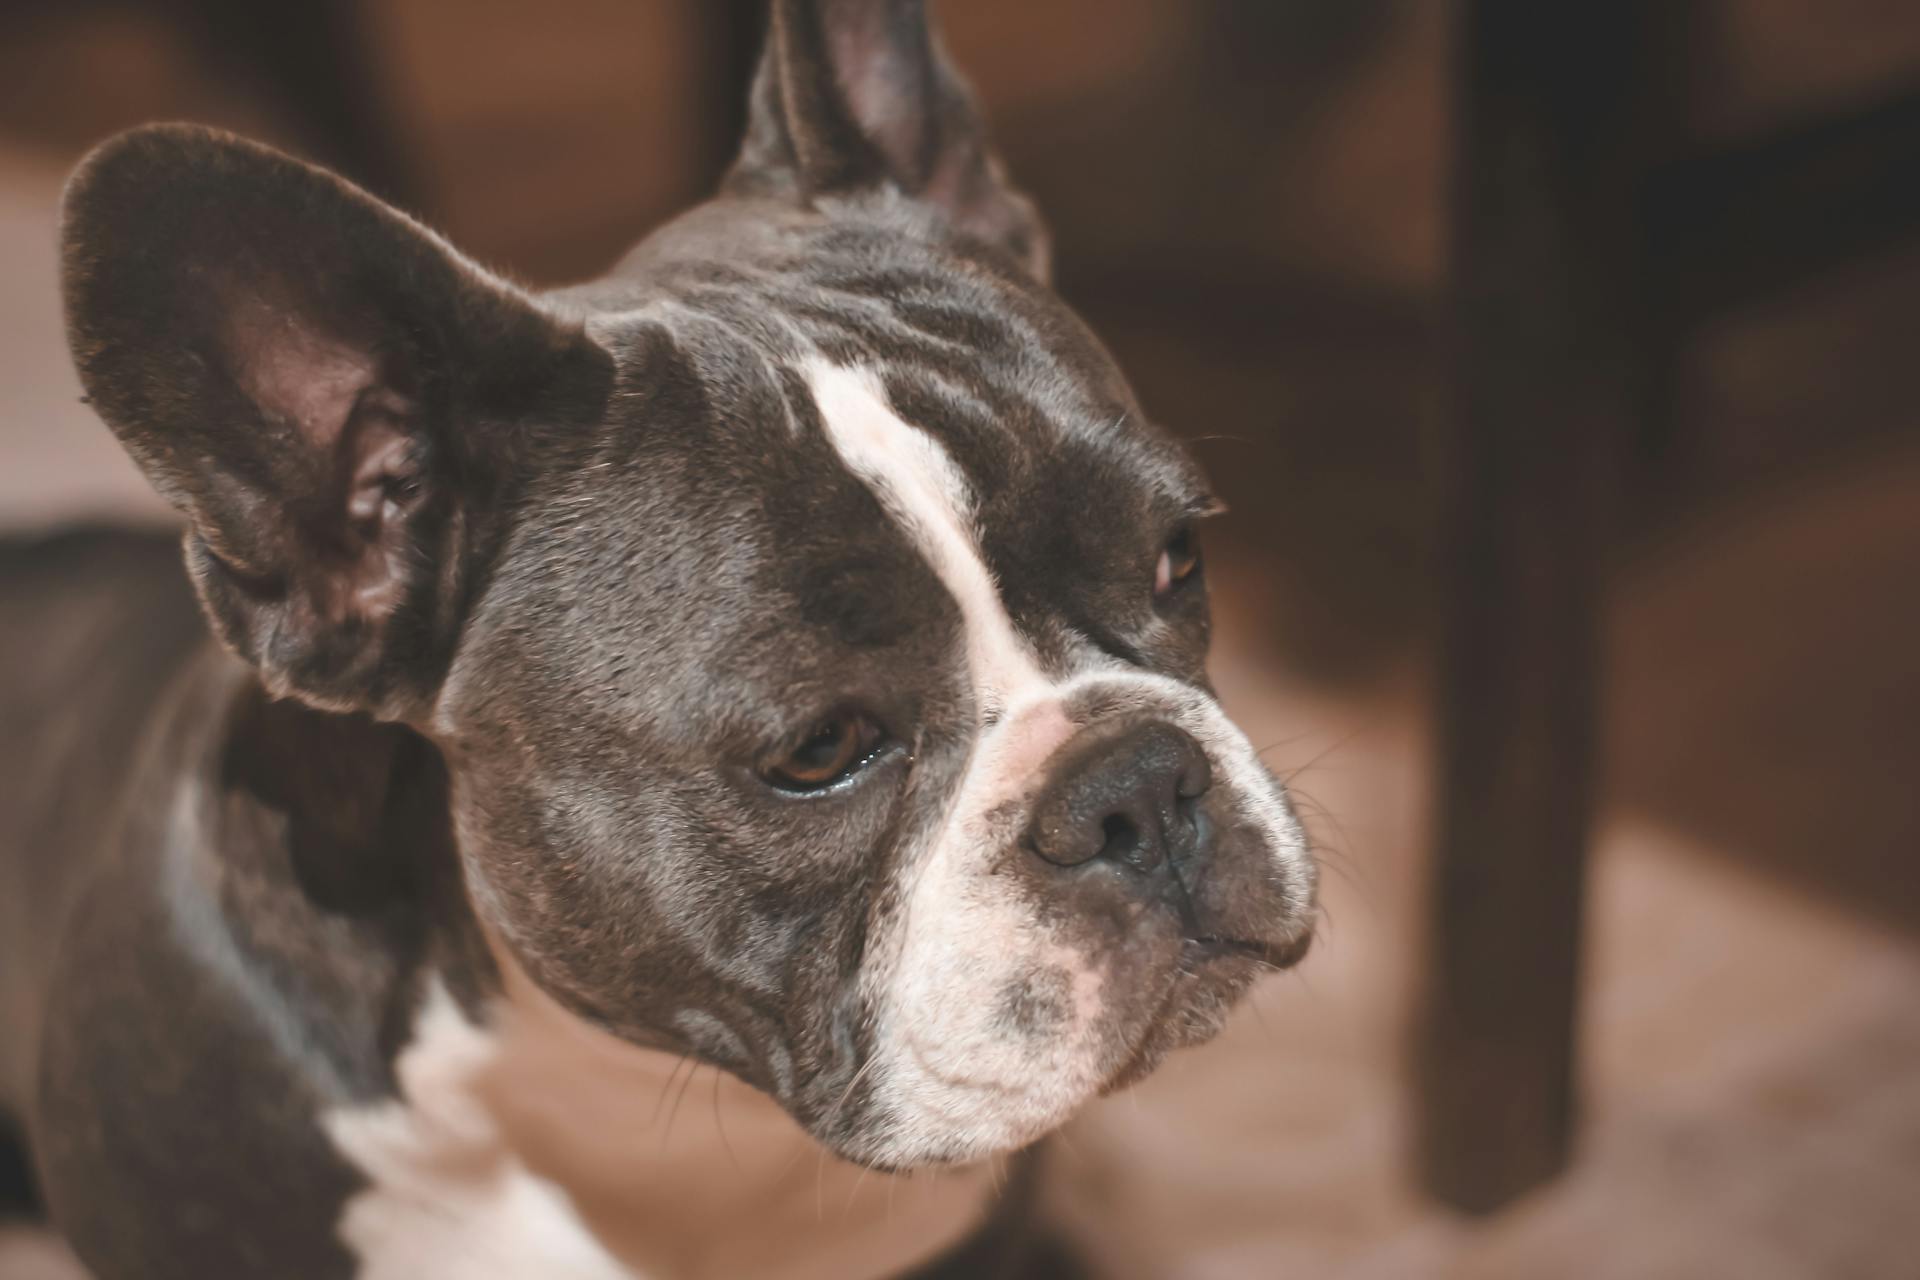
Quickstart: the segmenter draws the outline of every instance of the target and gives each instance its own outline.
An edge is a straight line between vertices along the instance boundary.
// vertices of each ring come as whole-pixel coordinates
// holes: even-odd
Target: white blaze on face
[[[971,525],[972,504],[965,480],[941,445],[926,433],[905,423],[890,410],[876,381],[866,373],[815,361],[804,370],[829,437],[850,470],[868,485],[891,516],[903,527],[960,607],[965,622],[969,661],[978,691],[998,710],[1017,694],[1043,692],[1048,685],[1003,608],[996,583],[981,556]]]
[[[850,471],[866,483],[930,565],[960,608],[973,693],[982,721],[962,783],[930,838],[900,859],[903,906],[892,924],[875,939],[863,983],[877,1015],[873,1089],[898,1129],[871,1157],[899,1162],[970,1155],[1019,1145],[1055,1126],[1106,1082],[1096,1032],[1114,997],[1094,959],[1054,940],[1015,887],[1022,877],[990,874],[1008,848],[1005,814],[1025,814],[1049,757],[1075,733],[1066,698],[1089,685],[1113,686],[1185,730],[1206,750],[1221,781],[1233,788],[1248,820],[1265,829],[1276,857],[1302,870],[1296,881],[1311,884],[1299,828],[1242,736],[1204,692],[1170,679],[1104,664],[1057,681],[1045,674],[1014,625],[980,551],[968,483],[937,440],[895,415],[874,375],[815,359],[803,368],[826,432]],[[1065,1021],[1051,1037],[1016,1036],[1001,1025],[1004,992],[1036,975],[1065,990]]]

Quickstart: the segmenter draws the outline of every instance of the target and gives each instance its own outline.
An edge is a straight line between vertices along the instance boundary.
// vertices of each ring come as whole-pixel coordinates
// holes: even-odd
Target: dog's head
[[[760,1085],[838,1152],[890,1167],[963,1159],[1023,1144],[1174,1047],[1206,1038],[1257,973],[1297,958],[1311,930],[1315,874],[1283,792],[1218,708],[1203,673],[1209,615],[1196,526],[1215,506],[1192,463],[1143,417],[1106,353],[1045,285],[1045,233],[1002,175],[914,0],[779,2],[741,160],[719,198],[660,231],[604,282],[541,296],[522,292],[342,180],[254,145],[195,128],[161,127],[122,136],[89,158],[66,197],[65,285],[73,349],[94,405],[189,523],[187,558],[216,631],[278,694],[412,724],[445,755],[468,894],[494,941],[562,1006],[632,1041],[693,1052]]]

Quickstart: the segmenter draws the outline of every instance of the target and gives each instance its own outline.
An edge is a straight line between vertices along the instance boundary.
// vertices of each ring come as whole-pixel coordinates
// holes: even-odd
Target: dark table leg
[[[288,105],[316,157],[377,194],[417,214],[430,214],[392,111],[368,24],[367,0],[301,0],[297,3],[264,3],[259,0],[180,0],[177,7],[206,55],[230,64]]]
[[[1633,207],[1644,96],[1645,14],[1637,3],[1563,5],[1527,0],[1466,0],[1459,40],[1449,377],[1436,456],[1442,488],[1437,587],[1439,599],[1437,833],[1426,992],[1416,1032],[1420,1172],[1432,1193],[1467,1211],[1490,1211],[1559,1171],[1568,1157],[1574,1110],[1574,1044],[1588,826],[1593,806],[1604,517],[1617,443],[1630,434],[1640,392]]]
[[[717,186],[737,157],[746,127],[750,94],[765,40],[768,18],[768,0],[701,0],[701,56],[706,69],[709,87],[703,117],[708,123],[707,171],[701,175],[699,189],[706,192]]]

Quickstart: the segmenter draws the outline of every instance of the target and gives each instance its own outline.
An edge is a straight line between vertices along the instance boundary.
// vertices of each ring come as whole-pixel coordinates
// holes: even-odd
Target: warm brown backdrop
[[[1439,0],[947,0],[948,41],[981,90],[1011,164],[1055,225],[1061,287],[1120,353],[1151,412],[1192,440],[1235,511],[1217,532],[1221,689],[1278,770],[1293,770],[1328,848],[1330,929],[1303,973],[1274,983],[1227,1038],[1091,1114],[1056,1152],[1050,1196],[1107,1271],[1119,1277],[1904,1277],[1920,1250],[1920,598],[1920,242],[1719,320],[1689,345],[1680,373],[1680,446],[1629,477],[1614,551],[1604,796],[1585,1016],[1587,1137],[1572,1175],[1494,1219],[1469,1224],[1423,1202],[1409,1183],[1403,1041],[1420,930],[1426,812],[1427,441],[1441,333],[1451,8]],[[414,205],[478,257],[543,284],[593,273],[651,223],[695,196],[720,164],[742,37],[703,0],[399,0],[365,6],[368,71],[350,93],[376,107]],[[188,3],[14,3],[0,4],[0,516],[8,526],[153,509],[66,371],[53,294],[52,212],[61,178],[86,145],[118,127],[169,116],[211,120],[323,155],[329,144],[279,82],[183,19]],[[1705,2],[1673,129],[1695,137],[1743,138],[1920,77],[1920,6],[1891,0]],[[20,1243],[0,1273],[27,1274]]]

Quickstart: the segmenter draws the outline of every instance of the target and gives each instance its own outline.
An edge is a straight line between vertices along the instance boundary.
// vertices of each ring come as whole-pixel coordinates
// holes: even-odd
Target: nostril
[[[1156,722],[1113,722],[1092,728],[1048,762],[1051,779],[1035,803],[1025,841],[1042,860],[1063,867],[1075,867],[1099,860],[1148,874],[1193,855],[1202,836],[1201,796],[1211,787],[1211,768],[1201,747],[1173,724]]]
[[[1102,823],[1103,842],[1099,857],[1133,861],[1138,853],[1141,841],[1140,829],[1128,815],[1116,812],[1107,816]]]

